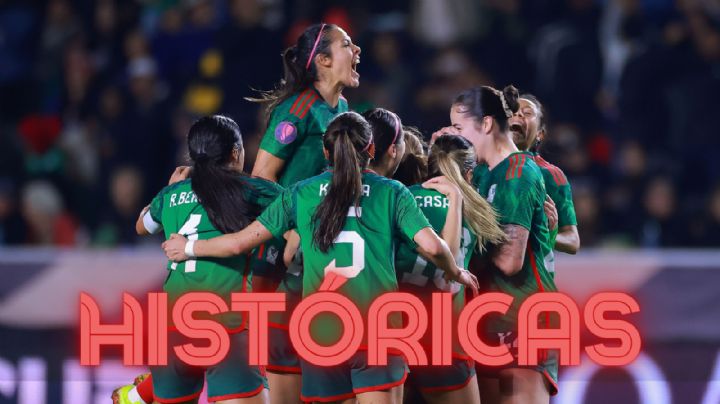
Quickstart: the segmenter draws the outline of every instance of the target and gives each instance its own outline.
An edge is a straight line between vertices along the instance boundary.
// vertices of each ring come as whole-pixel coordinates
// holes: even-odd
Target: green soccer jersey
[[[519,306],[532,293],[544,291],[551,292],[557,291],[552,275],[548,272],[545,260],[552,258],[552,247],[550,243],[546,217],[543,206],[546,192],[541,171],[528,152],[517,152],[512,154],[486,173],[477,179],[479,193],[491,203],[497,211],[501,225],[512,224],[522,226],[530,231],[522,269],[514,276],[506,276],[496,268],[492,268],[479,274],[481,285],[485,290],[502,292],[515,297],[508,312],[500,321],[494,322],[489,326],[501,331],[516,325]]]
[[[572,190],[567,178],[561,169],[544,160],[540,155],[535,153],[533,159],[542,172],[545,183],[547,193],[556,205],[558,216],[558,224],[551,238],[553,246],[559,228],[564,226],[573,225],[577,225],[577,221],[572,196]]]
[[[329,171],[299,183],[283,192],[282,196],[272,203],[258,219],[273,235],[277,236],[294,227],[299,232],[304,259],[303,297],[318,291],[327,271],[338,273],[349,280],[336,291],[351,299],[363,315],[367,316],[369,306],[374,299],[383,293],[398,291],[394,262],[395,241],[399,239],[413,246],[415,233],[430,225],[406,187],[398,182],[367,171],[362,175],[363,191],[359,208],[351,207],[343,229],[327,253],[321,252],[313,242],[314,223],[312,219],[316,209],[326,194],[333,174]],[[336,341],[342,328],[338,320],[332,316],[320,316],[314,321],[311,331],[317,340],[329,343]],[[393,324],[399,326],[400,317],[392,319]]]
[[[224,298],[230,306],[230,293],[250,291],[251,262],[253,253],[257,258],[258,252],[254,251],[249,254],[227,258],[201,258],[191,259],[181,263],[168,263],[169,273],[164,285],[164,291],[168,293],[170,308],[179,297],[188,292],[199,291],[212,292]],[[178,233],[192,240],[204,240],[223,235],[212,224],[205,209],[199,202],[191,187],[191,178],[168,186],[161,190],[152,201],[145,227],[149,230],[163,228],[166,239],[173,233]],[[243,181],[247,190],[244,194],[247,201],[264,209],[283,189],[275,183],[261,179],[238,176],[237,181]],[[229,312],[212,317],[232,330],[242,328],[246,325],[241,314],[236,312]],[[265,248],[265,253],[259,255],[269,261],[277,260],[277,254],[268,256],[267,252],[271,248]]]
[[[405,291],[413,294],[429,305],[432,298],[432,293],[443,292],[453,293],[453,307],[454,318],[456,322],[465,304],[464,291],[464,286],[455,282],[448,282],[444,277],[444,271],[427,261],[410,245],[400,242],[395,259],[395,264],[401,291]],[[449,200],[442,194],[435,190],[422,188],[422,185],[414,185],[408,188],[413,195],[416,203],[426,217],[436,233],[440,234],[445,224],[449,206]],[[460,246],[460,252],[456,259],[457,265],[464,268],[468,267],[473,247],[476,243],[476,236],[470,232],[468,228],[463,225]],[[426,347],[431,346],[431,332],[426,332],[421,342]],[[455,335],[453,352],[465,356]],[[431,309],[428,305],[428,314]]]
[[[285,161],[284,167],[278,178],[278,183],[285,187],[292,185],[301,180],[320,174],[327,164],[323,154],[322,137],[329,123],[336,115],[348,111],[347,101],[341,97],[337,106],[333,108],[325,102],[315,88],[311,86],[299,94],[295,94],[278,105],[271,114],[269,125],[261,141],[260,148]]]

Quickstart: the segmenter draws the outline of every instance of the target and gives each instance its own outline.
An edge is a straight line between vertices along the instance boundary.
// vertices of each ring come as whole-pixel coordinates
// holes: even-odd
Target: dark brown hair
[[[508,120],[519,108],[519,95],[518,90],[511,85],[506,87],[501,91],[489,86],[475,87],[464,91],[457,96],[453,104],[462,106],[465,114],[468,114],[479,121],[486,116],[492,117],[499,125],[501,132],[507,130]]]
[[[283,64],[284,76],[271,91],[260,92],[260,98],[245,98],[249,101],[265,103],[265,117],[267,121],[274,109],[280,104],[294,94],[301,92],[310,86],[318,79],[316,65],[311,60],[308,67],[306,67],[312,52],[312,58],[319,54],[330,55],[331,40],[328,34],[331,30],[339,28],[333,24],[316,24],[305,29],[294,44],[281,53]],[[319,41],[313,53],[312,51],[316,41]]]
[[[329,158],[332,169],[332,178],[326,194],[314,213],[313,222],[317,224],[313,234],[313,242],[321,252],[327,252],[341,231],[344,226],[350,206],[358,207],[362,193],[362,170],[366,168],[372,153],[372,132],[369,124],[362,116],[354,112],[347,112],[339,115],[330,122],[323,138],[323,145],[329,154]]]

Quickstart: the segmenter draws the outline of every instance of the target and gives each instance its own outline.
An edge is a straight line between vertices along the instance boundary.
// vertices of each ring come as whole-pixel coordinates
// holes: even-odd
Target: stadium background
[[[95,370],[76,365],[78,292],[84,290],[94,293],[111,318],[117,317],[122,290],[139,296],[161,284],[165,273],[157,239],[136,239],[133,225],[139,211],[166,181],[174,166],[184,160],[184,135],[197,116],[218,112],[234,117],[243,131],[249,169],[263,128],[258,106],[242,100],[256,89],[269,89],[281,74],[280,52],[310,23],[323,21],[341,24],[362,48],[360,89],[344,92],[354,110],[380,106],[399,112],[404,122],[418,127],[427,135],[448,122],[448,105],[459,90],[478,84],[513,85],[535,94],[545,103],[551,123],[543,154],[567,173],[573,187],[582,246],[579,256],[558,256],[558,286],[582,302],[595,290],[628,290],[639,298],[643,312],[637,317],[646,342],[643,357],[631,368],[611,370],[585,366],[564,371],[558,402],[720,403],[720,368],[715,364],[720,346],[720,252],[713,251],[720,243],[720,201],[717,118],[720,83],[720,2],[714,0],[455,0],[314,1],[252,0],[83,0],[25,1],[0,0],[0,333],[0,403],[106,403],[110,388],[130,380],[137,370],[123,368],[111,359]]]

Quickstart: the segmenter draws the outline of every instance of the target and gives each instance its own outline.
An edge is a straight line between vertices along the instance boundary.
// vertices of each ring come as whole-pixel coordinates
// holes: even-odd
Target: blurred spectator
[[[117,169],[112,173],[109,188],[111,206],[105,210],[93,240],[94,244],[107,246],[133,244],[139,239],[135,231],[135,223],[143,205],[143,176],[137,168],[130,166],[125,166]]]
[[[0,242],[54,243],[58,238],[82,243],[85,229],[90,229],[96,244],[134,243],[131,225],[137,210],[162,188],[174,166],[186,162],[185,136],[191,123],[200,116],[218,112],[232,117],[240,124],[246,148],[246,169],[250,169],[264,125],[257,104],[243,100],[273,86],[282,75],[281,51],[308,25],[320,21],[340,24],[363,48],[360,87],[344,93],[356,111],[379,106],[399,112],[404,122],[428,133],[448,124],[448,107],[457,93],[471,86],[515,84],[541,98],[551,119],[541,153],[564,170],[574,188],[582,245],[717,246],[720,190],[708,196],[708,189],[720,175],[720,161],[714,157],[720,141],[716,133],[715,100],[720,90],[720,8],[713,1],[571,0],[421,0],[317,1],[235,0],[93,1],[50,0],[45,2],[5,0],[0,7],[0,168],[0,178],[9,178],[10,187],[0,180]],[[117,193],[133,195],[125,206]],[[39,195],[47,200],[30,201],[28,195]]]
[[[27,225],[20,214],[14,187],[10,179],[4,178],[0,178],[0,245],[18,245],[28,242],[27,233]]]
[[[29,242],[35,244],[61,246],[75,246],[77,239],[77,225],[74,219],[67,213],[61,196],[57,189],[47,181],[38,180],[29,183],[22,189],[22,216],[29,226]]]
[[[685,233],[677,216],[677,205],[674,185],[669,178],[659,177],[650,181],[643,198],[645,213],[643,219],[636,228],[639,232],[638,239],[638,245],[645,247],[669,247],[675,245],[683,245]]]

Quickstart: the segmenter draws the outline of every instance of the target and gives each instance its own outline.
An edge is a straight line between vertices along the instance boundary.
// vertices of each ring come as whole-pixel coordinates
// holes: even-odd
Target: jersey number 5
[[[365,267],[365,240],[355,231],[349,231],[345,230],[340,232],[333,244],[348,243],[352,244],[352,263],[350,266],[340,267],[336,267],[336,260],[334,259],[325,267],[324,274],[327,275],[330,271],[349,279],[357,276]],[[361,210],[351,207],[348,214],[349,217],[356,217],[360,215]]]
[[[201,214],[191,214],[187,221],[185,223],[178,231],[179,234],[187,237],[188,240],[197,240],[198,236],[197,232],[202,216]],[[192,259],[189,259],[184,262],[185,268],[185,273],[195,272],[196,268],[196,260]],[[173,263],[170,268],[174,270],[177,268],[177,263]]]

